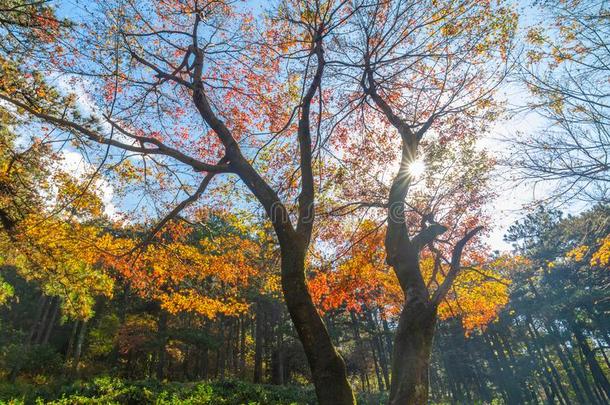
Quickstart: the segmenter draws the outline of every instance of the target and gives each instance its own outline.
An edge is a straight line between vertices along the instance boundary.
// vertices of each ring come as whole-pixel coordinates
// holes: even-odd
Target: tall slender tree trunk
[[[607,399],[610,399],[610,383],[600,366],[593,351],[590,347],[584,335],[581,326],[575,322],[572,325],[573,331],[579,346],[583,354],[591,372],[595,382],[600,388],[605,395]]]
[[[242,315],[240,324],[241,326],[240,330],[241,334],[240,335],[240,344],[239,365],[239,369],[240,377],[244,380],[246,373],[246,357],[247,351],[246,342],[248,326],[246,317]]]
[[[382,391],[386,389],[385,388],[380,371],[379,363],[374,343],[372,338],[370,338],[369,341],[371,352],[373,359],[374,369],[378,384],[378,390]]]
[[[388,351],[388,356],[391,356],[393,350],[392,333],[388,324],[387,320],[384,318],[382,318],[382,322],[383,328],[384,337]],[[391,362],[391,357],[389,360],[390,364]]]
[[[350,405],[356,403],[347,377],[347,372],[344,361],[335,348],[326,327],[315,306],[307,288],[305,277],[305,255],[307,248],[307,243],[294,242],[281,244],[282,262],[282,287],[287,307],[302,344],[310,366],[317,396],[321,405]]]
[[[204,347],[202,350],[201,355],[201,360],[200,375],[203,380],[207,380],[209,377],[209,351],[208,347]]]
[[[548,404],[555,404],[555,397],[560,405],[568,403],[566,401],[559,391],[560,387],[558,388],[544,357],[541,352],[537,347],[534,341],[535,337],[528,338],[525,331],[522,332],[522,337],[526,343],[525,346],[526,350],[534,365],[542,366],[542,373],[548,384],[542,384]],[[542,380],[542,377],[538,378]]]
[[[35,317],[31,327],[27,342],[28,345],[33,343],[37,333],[43,312],[46,306],[49,298],[42,293],[39,300]]]
[[[82,321],[80,327],[80,328],[75,346],[75,349],[73,359],[73,363],[72,367],[73,375],[78,377],[80,369],[79,370],[79,365],[83,347],[87,328],[87,321]]]
[[[452,399],[452,403],[458,403],[461,399],[462,395],[457,386],[458,386],[457,381],[454,370],[454,364],[452,364],[451,360],[447,354],[440,352],[439,355],[444,367],[446,375],[446,387],[445,391],[447,396],[448,396]]]
[[[384,347],[383,341],[382,336],[381,338],[382,333],[379,328],[379,325],[375,318],[374,314],[369,310],[365,310],[365,316],[367,317],[371,330],[372,335],[372,339],[377,349],[378,354],[379,358],[379,362],[381,369],[384,381],[386,387],[390,386],[389,372],[388,367],[388,361]]]
[[[73,347],[76,340],[78,330],[79,322],[77,319],[73,324],[72,330],[69,338],[67,348],[65,354],[65,359],[66,363],[69,360],[73,353]]]
[[[220,379],[223,380],[225,379],[226,367],[226,361],[227,363],[226,354],[226,350],[225,346],[227,343],[227,334],[225,333],[226,325],[224,316],[221,316],[220,323],[219,327],[221,335],[221,342],[222,342],[219,346],[217,350],[217,372]]]
[[[51,312],[54,305],[54,296],[46,300],[47,306],[46,304],[45,309],[41,319],[37,326],[35,334],[35,338],[34,343],[37,344],[41,344],[43,339],[44,330],[46,326],[48,318]]]
[[[523,394],[523,387],[520,381],[516,380],[513,368],[514,364],[514,359],[511,358],[510,353],[507,356],[507,351],[502,342],[500,335],[494,330],[490,330],[489,336],[495,347],[496,351],[504,366],[504,372],[508,379],[510,390],[510,396],[515,403],[520,403],[524,401]]]
[[[558,341],[554,341],[555,345],[555,351],[564,370],[573,389],[579,402],[586,403],[585,398],[574,374],[568,362]],[[535,342],[538,342],[543,357],[547,359],[551,358],[550,354],[547,349],[534,324],[532,319],[529,315],[527,318],[527,324],[531,335],[535,337]],[[556,369],[550,361],[549,365],[554,374],[559,378]],[[559,379],[557,383],[561,386],[561,380]]]
[[[53,301],[53,310],[52,314],[45,331],[42,339],[40,343],[44,345],[48,344],[50,337],[55,325],[58,313],[59,313],[60,301],[57,297]]]
[[[261,383],[262,381],[263,369],[262,371],[263,359],[263,346],[264,324],[264,315],[262,305],[259,301],[256,306],[255,331],[255,343],[254,364],[254,368],[253,383]]]
[[[167,357],[166,350],[166,346],[168,337],[167,328],[168,316],[167,312],[161,309],[159,314],[157,335],[158,333],[158,355],[156,369],[156,375],[157,379],[161,381],[165,376],[165,370]]]
[[[365,375],[366,371],[365,364],[365,354],[360,333],[359,324],[356,315],[353,311],[350,311],[351,326],[352,326],[356,347],[358,353],[359,367],[359,371],[362,391],[366,390],[365,389]]]

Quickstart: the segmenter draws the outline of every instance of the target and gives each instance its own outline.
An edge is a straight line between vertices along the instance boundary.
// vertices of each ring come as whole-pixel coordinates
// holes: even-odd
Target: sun
[[[426,166],[424,161],[420,159],[417,159],[410,163],[408,168],[409,172],[412,177],[417,179],[423,175],[426,169]]]

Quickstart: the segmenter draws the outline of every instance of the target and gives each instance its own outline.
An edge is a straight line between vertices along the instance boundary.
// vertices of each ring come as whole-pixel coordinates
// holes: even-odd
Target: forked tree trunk
[[[466,244],[482,227],[477,227],[469,231],[455,245],[452,252],[449,270],[440,286],[431,295],[423,278],[419,264],[420,249],[446,230],[442,225],[431,223],[410,240],[404,222],[404,212],[399,209],[388,215],[388,231],[386,235],[386,250],[389,264],[393,267],[406,298],[396,331],[392,363],[392,375],[389,405],[427,405],[429,386],[429,368],[431,351],[437,318],[437,309],[439,304],[446,295],[459,272],[462,252]],[[403,183],[398,175],[392,189]],[[400,199],[390,198],[390,201],[402,201],[405,195],[399,195]]]
[[[418,302],[407,302],[401,313],[395,336],[392,366],[392,378],[389,405],[427,405],[429,385],[429,373],[430,357],[437,317],[436,309],[430,305]]]
[[[348,405],[355,404],[355,400],[347,378],[347,373],[344,361],[335,348],[325,325],[317,311],[307,288],[305,277],[305,248],[295,243],[290,246],[282,246],[282,286],[285,300],[291,317],[303,346],[311,371],[318,400],[321,405]]]

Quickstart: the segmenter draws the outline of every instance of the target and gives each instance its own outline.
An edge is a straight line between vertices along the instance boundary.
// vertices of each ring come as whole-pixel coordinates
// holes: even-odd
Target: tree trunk
[[[79,374],[79,365],[83,346],[86,333],[87,325],[87,321],[82,321],[81,324],[78,336],[75,347],[75,351],[73,359],[73,366],[72,364],[73,373],[77,378]]]
[[[365,371],[366,373],[365,364],[366,362],[364,348],[362,342],[358,321],[356,315],[353,311],[350,311],[351,326],[352,326],[356,348],[358,355],[358,369],[360,376],[362,392],[365,390]]]
[[[514,370],[514,366],[515,362],[509,351],[506,348],[502,341],[502,339],[498,332],[490,328],[489,335],[490,339],[496,348],[498,355],[501,359],[504,366],[505,364],[505,374],[510,382],[509,386],[511,391],[510,395],[515,403],[522,403],[524,400],[523,394],[528,391],[523,389],[522,381],[517,381]]]
[[[380,391],[384,391],[385,387],[383,381],[380,371],[379,364],[373,339],[374,338],[370,337],[369,342],[373,359],[374,368],[378,384],[378,390]]]
[[[559,341],[554,339],[555,351],[563,368],[565,371],[569,382],[572,387],[577,398],[581,403],[585,403],[585,399],[575,376],[564,354]],[[543,358],[549,359],[551,358],[550,354],[547,350],[545,345],[533,322],[532,318],[528,316],[527,318],[528,326],[531,335],[535,337],[535,342],[539,343]],[[557,384],[561,385],[561,380],[554,365],[549,360],[549,364],[553,373],[558,380]]]
[[[47,303],[48,299],[42,292],[38,303],[37,310],[34,320],[32,324],[28,338],[27,343],[29,345],[34,343],[34,339],[38,330],[39,324],[45,307]]]
[[[167,327],[168,316],[167,311],[161,310],[159,314],[158,325],[158,329],[157,331],[159,343],[158,348],[158,360],[156,370],[156,376],[159,381],[163,380],[165,376],[166,358],[167,360],[166,350],[167,338],[168,340]]]
[[[200,375],[203,380],[208,380],[209,376],[209,349],[206,347],[202,349],[201,358],[201,360]]]
[[[226,370],[230,376],[233,369],[234,349],[234,325],[233,318],[227,318],[226,322],[226,326],[228,333],[226,340],[225,338],[226,344],[226,349],[225,353],[226,363]]]
[[[48,344],[51,334],[54,328],[59,311],[60,303],[59,298],[55,298],[54,302],[53,300],[54,305],[52,315],[46,327],[46,331],[44,332],[44,336],[42,339],[41,344],[45,345]]]
[[[557,385],[543,356],[533,341],[528,342],[528,338],[523,331],[523,337],[526,343],[524,346],[533,364],[532,370],[537,366],[541,366],[542,374],[546,380],[546,384],[543,382],[542,386],[546,396],[548,404],[555,404],[555,397],[560,404],[566,404],[566,400],[562,396]],[[533,336],[529,339],[536,339]],[[532,349],[533,346],[536,350]]]
[[[72,330],[68,341],[67,348],[65,354],[65,359],[66,363],[69,360],[73,353],[73,348],[76,338],[78,330],[79,322],[77,319],[73,324]]]
[[[430,361],[430,357],[437,317],[436,309],[415,300],[408,300],[401,313],[394,341],[394,350],[392,359],[392,373],[389,405],[423,405],[427,404],[429,385],[429,376],[428,372]]]
[[[392,333],[388,324],[387,320],[384,318],[382,318],[382,322],[383,328],[384,337],[388,352],[388,356],[391,356],[393,350]],[[392,359],[390,357],[389,362],[391,363]]]
[[[282,285],[284,297],[292,320],[295,326],[309,363],[318,400],[321,405],[351,405],[355,403],[355,399],[348,381],[345,363],[335,348],[325,325],[317,311],[307,288],[305,277],[305,253],[307,249],[307,243],[283,243],[282,248]]]
[[[367,309],[365,312],[365,316],[367,317],[370,327],[371,331],[371,337],[374,344],[377,349],[381,369],[384,381],[386,387],[390,386],[388,365],[388,361],[384,347],[382,338],[381,337],[382,333],[379,329],[379,325],[375,318],[373,313]]]
[[[223,380],[225,379],[226,363],[226,353],[225,346],[227,338],[225,332],[226,324],[225,320],[223,316],[221,316],[219,326],[221,336],[220,341],[221,343],[217,349],[217,374],[216,376]]]
[[[256,307],[256,317],[255,321],[256,325],[255,334],[255,343],[254,366],[254,370],[253,383],[262,383],[262,371],[263,349],[264,318],[263,313],[262,304],[259,302]]]
[[[44,312],[40,321],[37,325],[35,336],[34,344],[42,344],[44,330],[46,326],[48,318],[53,306],[54,301],[54,297],[47,298],[45,307]]]
[[[600,387],[607,398],[610,398],[610,383],[598,363],[594,353],[590,347],[583,333],[580,324],[579,326],[576,322],[572,325],[574,334],[591,372],[595,383]]]

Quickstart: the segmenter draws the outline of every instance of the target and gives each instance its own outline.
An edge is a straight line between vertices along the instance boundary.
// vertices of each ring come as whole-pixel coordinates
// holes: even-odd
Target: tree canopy
[[[245,382],[298,385],[295,403],[347,404],[504,403],[605,403],[609,401],[607,295],[610,245],[607,192],[606,36],[610,11],[606,2],[552,1],[279,0],[266,3],[225,0],[99,1],[87,2],[0,0],[0,378],[16,388],[20,383],[51,387],[50,381],[87,379],[89,386],[54,388],[40,395],[43,402],[89,390],[93,400],[125,403],[130,393],[175,401],[246,403],[262,395],[270,403],[292,401],[291,393],[249,385]],[[541,181],[551,190],[532,207],[521,207],[501,246],[491,244],[507,196],[497,183],[506,173],[534,188]],[[498,127],[518,117],[538,116],[547,127],[511,135],[511,148],[497,154],[488,147]],[[168,381],[208,380],[193,393],[161,384]],[[520,100],[505,100],[505,91],[518,88]],[[157,379],[154,386],[138,386],[141,379]],[[32,392],[24,392],[24,401],[36,400]],[[15,397],[0,388],[0,399]]]

